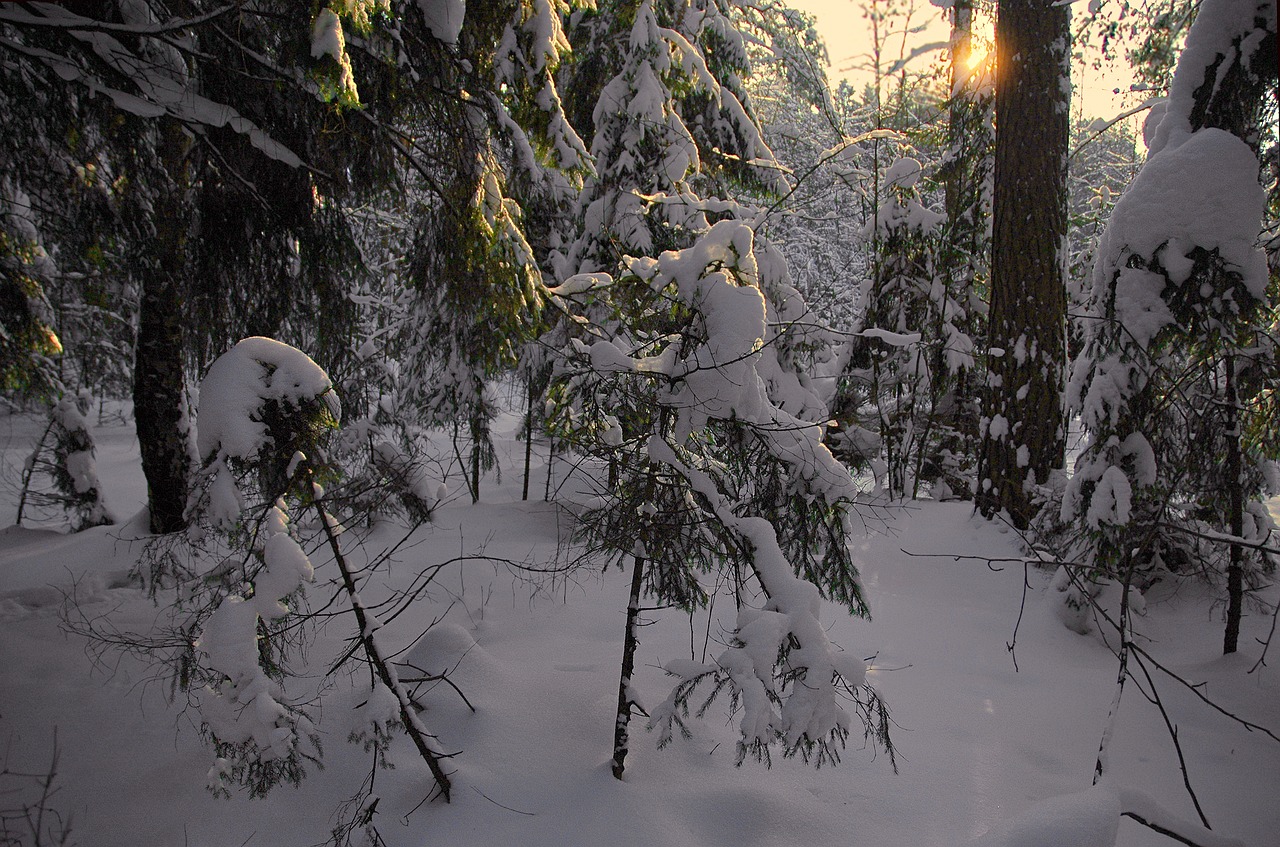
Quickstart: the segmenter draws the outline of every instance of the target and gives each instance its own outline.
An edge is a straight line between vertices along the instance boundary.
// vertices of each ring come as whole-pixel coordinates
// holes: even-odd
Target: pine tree
[[[614,774],[620,776],[628,749],[627,726],[637,703],[630,675],[642,598],[690,610],[710,601],[701,578],[729,582],[740,611],[734,640],[713,665],[667,667],[681,680],[668,700],[650,715],[663,744],[685,728],[690,700],[703,685],[710,699],[723,692],[745,706],[739,755],[766,758],[773,742],[781,742],[785,753],[824,761],[837,759],[850,723],[838,697],[845,695],[859,712],[868,735],[888,747],[885,709],[856,666],[835,652],[818,620],[820,596],[838,603],[853,614],[868,614],[847,540],[860,489],[822,443],[824,408],[796,360],[786,357],[789,309],[802,307],[776,251],[757,247],[748,224],[727,219],[714,225],[688,249],[629,261],[630,272],[615,280],[603,274],[574,276],[552,292],[569,310],[573,299],[608,291],[640,308],[592,343],[575,342],[575,357],[559,384],[562,419],[577,447],[611,470],[609,483],[581,514],[581,533],[593,546],[629,560],[633,569],[614,755]]]
[[[954,303],[934,303],[933,295],[943,295],[938,274],[938,234],[944,216],[925,208],[920,202],[919,187],[922,165],[912,158],[900,158],[888,166],[881,180],[881,200],[872,222],[873,266],[855,339],[851,341],[849,364],[864,373],[865,393],[858,404],[874,409],[876,420],[867,422],[877,432],[885,486],[890,497],[914,496],[925,455],[934,455],[931,432],[942,383],[949,371],[946,358],[936,355],[953,344],[954,334],[946,332],[948,318],[955,317]],[[954,352],[963,356],[969,352],[961,348]],[[846,383],[855,376],[846,370]]]
[[[1070,43],[1070,8],[1047,0],[1001,0],[997,16],[996,145],[994,177],[992,280],[988,343],[988,384],[984,395],[977,503],[988,518],[1004,510],[1016,527],[1025,527],[1034,513],[1035,485],[1047,483],[1051,470],[1062,467],[1066,430],[1062,399],[1062,378],[1065,359],[1065,280],[1066,186]]]
[[[304,11],[283,2],[255,10],[188,3],[181,18],[155,3],[103,3],[96,21],[54,7],[7,14],[2,24],[17,37],[3,43],[20,71],[13,73],[23,113],[52,111],[103,148],[99,169],[109,175],[115,216],[97,222],[95,235],[140,294],[134,390],[157,531],[178,528],[185,494],[184,383],[237,337],[265,333],[304,345],[339,373],[355,367],[349,338],[361,320],[351,284],[372,277],[356,242],[349,209],[365,202],[383,202],[404,186],[427,186],[423,206],[412,210],[426,238],[418,255],[455,251],[465,278],[482,258],[515,286],[495,286],[518,332],[496,334],[511,343],[536,305],[520,210],[506,195],[505,149],[533,149],[532,141],[572,145],[572,130],[556,120],[547,45],[524,38],[524,87],[511,76],[505,103],[494,68],[500,38],[508,21],[531,33],[564,8],[514,2],[473,9],[466,27],[448,15],[454,4],[422,4],[409,0],[371,0]],[[16,119],[27,147],[49,146],[55,156],[30,157],[18,185],[50,183],[34,162],[88,161],[81,152],[62,149],[77,133]],[[480,334],[453,346],[489,373],[499,358],[508,367],[509,352],[480,350]],[[515,106],[526,98],[547,101],[545,127]],[[445,392],[464,404],[485,395],[461,376],[456,391]],[[460,282],[443,304],[461,303],[477,293]],[[448,202],[450,220],[434,221],[426,209]],[[484,416],[466,414],[478,437]],[[532,125],[526,130],[512,120],[509,107]],[[426,303],[441,289],[432,279]],[[475,139],[459,152],[456,138]]]
[[[883,706],[857,668],[837,660],[816,618],[818,596],[827,596],[858,615],[866,612],[845,537],[858,487],[821,443],[826,410],[805,373],[813,350],[796,323],[807,313],[778,253],[735,216],[752,211],[702,192],[745,181],[768,186],[777,173],[737,78],[746,74],[743,40],[717,6],[645,1],[630,15],[585,24],[598,47],[585,50],[588,62],[603,55],[602,44],[622,42],[617,69],[600,92],[591,147],[597,171],[584,190],[582,233],[567,256],[566,266],[579,271],[551,291],[571,353],[553,387],[556,435],[596,462],[608,482],[579,517],[582,538],[632,570],[617,709],[613,769],[620,779],[625,766],[632,713],[640,709],[632,678],[644,597],[690,611],[710,602],[703,574],[729,579],[741,609],[737,639],[716,667],[672,668],[683,680],[653,718],[665,742],[680,728],[695,690],[704,685],[748,704],[739,754],[763,757],[778,739],[788,753],[834,759],[847,733],[848,717],[834,698],[844,691],[862,712],[869,732],[887,745]],[[750,666],[747,655],[778,657],[779,661]]]

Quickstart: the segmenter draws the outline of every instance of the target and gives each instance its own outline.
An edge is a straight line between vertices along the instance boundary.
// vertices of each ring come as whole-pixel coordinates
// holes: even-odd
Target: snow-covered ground
[[[815,770],[791,759],[734,767],[734,726],[719,703],[693,725],[696,737],[657,751],[653,734],[635,731],[624,783],[612,778],[609,767],[628,579],[619,571],[579,570],[567,578],[534,578],[500,565],[473,560],[443,572],[438,589],[386,634],[405,645],[441,615],[408,656],[433,672],[457,666],[451,677],[477,711],[444,685],[423,693],[423,722],[437,735],[454,775],[453,802],[418,805],[431,785],[425,767],[403,739],[391,751],[395,769],[375,773],[381,834],[393,845],[853,845],[955,845],[1023,812],[1036,824],[1099,805],[1038,802],[1088,789],[1115,684],[1116,660],[1101,639],[1065,630],[1045,603],[1049,576],[1032,569],[1013,662],[1009,649],[1023,596],[1023,565],[1014,536],[973,517],[966,503],[917,502],[869,525],[858,552],[874,620],[851,620],[832,607],[825,616],[833,640],[873,662],[872,678],[893,710],[899,772],[854,736],[840,766]],[[213,757],[159,669],[93,646],[65,630],[65,597],[79,602],[72,614],[126,631],[147,633],[163,615],[127,578],[141,548],[136,528],[126,523],[72,535],[29,526],[0,529],[0,755],[0,809],[18,808],[39,796],[37,783],[13,773],[45,774],[57,748],[56,792],[46,806],[70,818],[74,842],[98,847],[156,845],[301,847],[328,839],[335,806],[355,792],[370,772],[367,754],[345,740],[351,709],[341,683],[327,694],[319,722],[327,764],[297,788],[281,787],[265,799],[216,799],[203,788]],[[1272,619],[1255,609],[1245,621],[1240,655],[1220,657],[1221,612],[1202,585],[1159,583],[1136,626],[1148,650],[1229,712],[1280,733],[1280,654],[1252,673]],[[1155,679],[1186,756],[1190,778],[1215,833],[1258,847],[1277,844],[1280,831],[1280,744],[1213,711],[1165,676]],[[424,567],[472,551],[547,567],[566,560],[569,517],[546,502],[519,502],[521,451],[506,429],[502,483],[487,478],[479,506],[457,497],[361,591],[366,600],[382,585],[404,585]],[[1161,714],[1131,680],[1122,702],[1111,758],[1113,785],[1147,793],[1184,818],[1195,818]],[[645,703],[659,703],[669,690],[660,664],[703,651],[708,619],[671,610],[650,615],[657,623],[642,630],[637,687]],[[111,510],[127,521],[142,505],[145,489],[131,427],[117,420],[96,428],[98,467]],[[31,417],[0,417],[0,522],[13,522],[17,469],[40,431]],[[316,674],[351,626],[340,617],[326,626],[312,654]],[[1129,847],[1175,843],[1125,819],[1117,843]],[[332,594],[335,568],[318,553],[313,598]],[[382,527],[364,542],[374,552],[398,539],[395,527]],[[538,459],[532,488],[540,497],[545,470]],[[999,843],[1062,844],[1046,834],[1038,840]]]

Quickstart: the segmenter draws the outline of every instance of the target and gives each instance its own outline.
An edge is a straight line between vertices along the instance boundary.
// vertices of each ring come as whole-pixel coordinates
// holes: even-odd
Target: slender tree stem
[[[637,630],[640,611],[640,601],[645,559],[637,555],[634,560],[624,639],[624,647],[619,687],[615,729],[612,774],[621,781],[624,770],[624,762],[629,750],[629,721],[634,701],[631,688],[635,654],[638,643]]]
[[[1231,536],[1239,539],[1243,534],[1243,508],[1242,461],[1240,440],[1241,436],[1235,374],[1235,359],[1233,355],[1227,355],[1225,364],[1226,382],[1227,448],[1227,495],[1229,499],[1227,507]],[[1230,546],[1230,557],[1227,571],[1228,583],[1228,603],[1224,636],[1224,654],[1231,654],[1237,651],[1243,604],[1243,550],[1239,544],[1233,542]]]
[[[313,504],[342,577],[344,586],[354,612],[367,659],[380,680],[397,698],[401,720],[406,731],[431,773],[446,803],[450,801],[451,783],[440,762],[440,755],[432,750],[420,721],[395,671],[382,655],[374,637],[376,627],[370,627],[370,618],[359,596],[351,570],[341,550],[329,517],[325,511],[321,500],[316,499]]]

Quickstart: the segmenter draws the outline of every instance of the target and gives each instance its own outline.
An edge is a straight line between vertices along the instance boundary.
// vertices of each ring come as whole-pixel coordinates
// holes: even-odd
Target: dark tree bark
[[[1226,461],[1228,502],[1227,515],[1229,532],[1233,538],[1240,538],[1244,532],[1244,503],[1248,498],[1244,489],[1240,415],[1235,356],[1227,355],[1225,363],[1226,396],[1225,401],[1228,452]],[[1230,548],[1228,569],[1228,602],[1224,640],[1224,655],[1237,652],[1243,608],[1244,584],[1244,552],[1241,545],[1232,543]]]
[[[616,779],[622,780],[625,759],[629,751],[629,722],[635,702],[632,692],[632,681],[635,653],[638,646],[638,632],[641,594],[645,560],[637,555],[634,559],[624,638],[624,650],[620,678],[615,725],[615,734],[611,770]]]
[[[534,406],[537,396],[532,379],[531,372],[526,371],[527,378],[526,391],[526,411],[524,431],[525,435],[523,483],[522,488],[522,501],[528,501],[531,464]]]
[[[1000,0],[997,23],[996,137],[991,308],[989,328],[989,377],[984,402],[978,505],[987,518],[1004,510],[1017,527],[1024,528],[1035,511],[1027,481],[1045,483],[1051,470],[1063,466],[1065,429],[1062,388],[1065,359],[1065,294],[1062,253],[1066,231],[1066,172],[1069,135],[1069,8],[1053,0]]]
[[[144,475],[147,479],[151,532],[168,533],[184,529],[189,470],[183,364],[183,312],[180,283],[187,268],[186,256],[189,216],[184,196],[189,140],[177,122],[165,121],[158,130],[159,162],[162,172],[157,175],[149,228],[154,234],[149,256],[142,259],[139,325],[135,352],[134,411]]]

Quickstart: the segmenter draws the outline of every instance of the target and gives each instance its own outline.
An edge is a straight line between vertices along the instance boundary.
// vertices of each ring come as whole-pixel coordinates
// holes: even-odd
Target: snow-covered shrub
[[[87,392],[81,391],[74,395],[64,395],[55,405],[52,411],[53,428],[54,482],[62,496],[66,509],[76,516],[75,525],[76,530],[113,523],[106,507],[97,473],[95,459],[96,452],[90,426],[86,418],[93,401]]]
[[[688,610],[705,605],[710,597],[700,578],[729,582],[741,609],[730,643],[712,664],[681,662],[666,667],[679,680],[670,697],[650,715],[663,744],[686,729],[684,721],[697,690],[705,687],[708,701],[723,693],[740,709],[740,756],[767,757],[770,745],[819,761],[835,760],[857,713],[867,735],[890,750],[884,706],[865,680],[865,665],[830,642],[820,619],[825,598],[860,616],[868,613],[848,539],[859,488],[822,442],[827,411],[802,370],[784,357],[790,326],[777,318],[797,303],[768,296],[799,297],[789,285],[765,285],[765,280],[786,281],[779,253],[758,247],[747,223],[728,219],[715,224],[688,249],[628,261],[629,272],[616,280],[602,273],[573,277],[552,292],[556,303],[574,312],[591,310],[573,303],[610,297],[639,306],[615,325],[596,328],[592,343],[575,339],[573,360],[556,382],[562,436],[610,467],[610,484],[580,514],[581,533],[596,547],[635,561],[635,590]],[[621,717],[634,704],[625,663]]]
[[[393,730],[400,729],[412,740],[435,777],[437,790],[447,797],[450,783],[440,764],[441,752],[415,712],[411,697],[381,636],[376,609],[364,605],[357,586],[362,574],[349,565],[340,539],[344,528],[330,512],[362,501],[328,495],[324,483],[341,484],[329,445],[340,409],[329,375],[301,351],[270,338],[245,338],[213,363],[200,387],[198,442],[202,464],[188,509],[191,527],[183,539],[157,535],[149,554],[153,560],[188,561],[165,572],[163,584],[152,586],[155,597],[176,588],[166,612],[172,637],[157,645],[129,645],[125,648],[162,654],[173,669],[176,687],[186,693],[216,754],[207,787],[222,796],[238,786],[259,797],[282,783],[297,784],[321,758],[320,735],[312,720],[333,696],[328,680],[351,663],[363,663],[372,676],[337,698],[355,712],[342,730],[383,766]],[[308,606],[306,585],[314,580],[314,567],[303,545],[319,537],[332,558],[321,563],[336,568],[355,647],[318,675],[307,665],[319,618]],[[429,512],[442,491],[373,426],[347,432],[364,436],[378,476],[401,487],[386,494],[413,498],[413,508]],[[367,817],[346,807],[337,831],[352,832],[369,824]],[[408,604],[421,595],[423,586],[415,583],[417,593],[394,595],[394,601]],[[322,617],[331,626],[337,613],[329,600]],[[350,803],[368,801],[367,786]],[[389,553],[366,566],[375,569]]]
[[[965,306],[949,291],[941,267],[941,235],[945,217],[923,206],[920,196],[921,163],[905,156],[894,161],[884,172],[879,205],[867,231],[874,252],[872,273],[833,407],[844,429],[837,444],[855,466],[866,457],[860,452],[874,443],[890,497],[915,496],[922,481],[936,486],[938,495],[969,491],[973,464],[963,454],[959,432],[966,412],[956,390],[960,376],[974,367],[973,342],[967,332]],[[874,442],[859,435],[867,430],[878,434]]]
[[[43,516],[59,511],[71,518],[73,532],[114,522],[106,507],[96,469],[94,439],[86,416],[92,404],[91,396],[84,390],[74,394],[65,394],[51,406],[48,423],[37,444],[24,463],[22,487],[18,508],[17,522],[21,524],[27,505],[37,506]],[[45,489],[44,485],[52,485],[52,490]]]
[[[1264,254],[1256,245],[1266,194],[1259,182],[1259,162],[1245,137],[1251,135],[1248,97],[1266,98],[1265,75],[1277,69],[1259,43],[1275,38],[1275,6],[1250,0],[1206,1],[1189,36],[1166,108],[1148,137],[1150,158],[1115,208],[1099,247],[1091,281],[1084,298],[1083,347],[1072,366],[1068,400],[1089,436],[1062,501],[1061,517],[1076,527],[1081,541],[1073,557],[1090,567],[1089,577],[1129,579],[1134,571],[1196,570],[1217,579],[1225,570],[1229,599],[1237,621],[1243,574],[1260,563],[1258,554],[1231,539],[1254,545],[1265,540],[1273,526],[1262,505],[1266,462],[1277,455],[1276,436],[1248,420],[1275,386],[1275,347],[1268,331],[1276,304]],[[1203,84],[1209,74],[1218,75],[1216,87]]]
[[[340,409],[327,374],[303,353],[270,338],[245,338],[213,363],[200,386],[197,442],[203,465],[188,509],[194,537],[211,549],[222,551],[221,565],[197,575],[186,602],[196,615],[187,628],[197,633],[182,673],[218,755],[209,775],[210,789],[222,794],[238,783],[260,796],[280,782],[298,783],[304,775],[306,762],[319,759],[318,737],[301,697],[288,691],[287,656],[299,637],[291,623],[314,569],[292,530],[291,502],[309,503],[316,493],[314,469],[321,466],[322,438],[335,426]],[[199,538],[210,529],[215,538]]]
[[[325,436],[336,425],[341,406],[326,373],[300,351],[272,339],[257,337],[243,339],[213,363],[200,386],[197,447],[202,465],[190,508],[225,530],[236,526],[245,507],[268,507],[291,490],[300,461],[307,461],[314,469],[323,458],[316,452]]]

